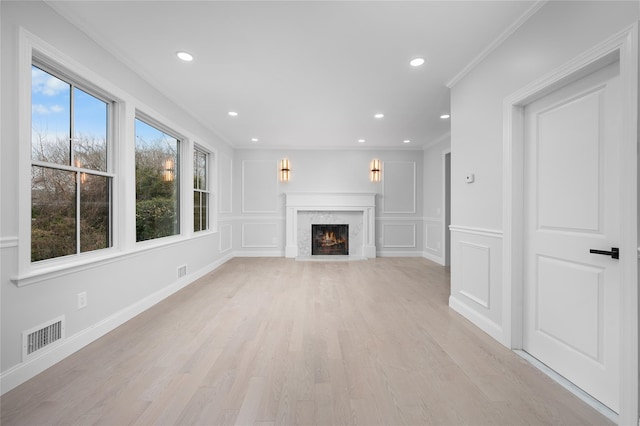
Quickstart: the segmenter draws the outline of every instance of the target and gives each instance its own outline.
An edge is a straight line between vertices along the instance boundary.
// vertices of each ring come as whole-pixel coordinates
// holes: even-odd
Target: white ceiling
[[[435,141],[449,132],[449,120],[440,120],[440,115],[449,111],[449,90],[445,85],[533,6],[533,1],[148,1],[48,1],[50,5],[234,147],[365,148],[419,148]],[[178,60],[174,54],[181,49],[192,53],[196,59],[188,64]],[[424,66],[412,68],[408,60],[419,56],[426,59]],[[372,118],[377,111],[386,114],[382,120]],[[227,115],[230,110],[239,112],[235,119]]]

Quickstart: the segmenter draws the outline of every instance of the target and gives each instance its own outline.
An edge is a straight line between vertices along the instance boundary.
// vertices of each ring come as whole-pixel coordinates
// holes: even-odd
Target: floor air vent
[[[35,355],[39,351],[50,346],[56,342],[63,339],[65,330],[64,321],[64,316],[63,316],[46,323],[27,331],[23,331],[23,360],[27,359]]]

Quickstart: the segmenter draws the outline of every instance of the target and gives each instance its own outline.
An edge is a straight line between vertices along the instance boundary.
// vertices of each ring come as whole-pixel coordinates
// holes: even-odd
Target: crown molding
[[[477,56],[450,80],[446,83],[446,87],[451,88],[454,86],[468,74],[481,62],[503,43],[507,39],[526,22],[550,0],[538,0],[491,43]]]

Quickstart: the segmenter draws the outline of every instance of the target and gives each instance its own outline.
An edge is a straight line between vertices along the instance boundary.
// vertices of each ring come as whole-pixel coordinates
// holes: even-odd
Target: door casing
[[[623,139],[621,143],[621,192],[622,204],[620,253],[622,286],[621,291],[621,379],[619,424],[638,424],[639,413],[638,348],[638,136],[638,22],[562,66],[505,98],[503,106],[503,283],[505,283],[503,295],[503,344],[512,349],[522,349],[523,327],[523,298],[524,270],[523,266],[524,240],[523,236],[524,222],[523,198],[524,184],[524,106],[566,84],[584,76],[608,62],[619,60],[623,99]]]

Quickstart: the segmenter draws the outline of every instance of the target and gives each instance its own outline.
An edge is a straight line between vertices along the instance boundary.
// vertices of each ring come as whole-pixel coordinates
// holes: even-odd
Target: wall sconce
[[[290,163],[288,159],[285,158],[280,161],[279,168],[280,181],[284,182],[288,182],[290,178]]]
[[[162,177],[163,177],[163,181],[168,182],[172,182],[175,178],[175,174],[174,163],[173,159],[168,159],[164,161],[164,163]]]
[[[381,180],[381,171],[380,160],[376,159],[374,159],[371,163],[370,177],[372,182],[380,182]]]

